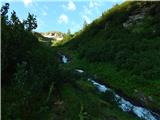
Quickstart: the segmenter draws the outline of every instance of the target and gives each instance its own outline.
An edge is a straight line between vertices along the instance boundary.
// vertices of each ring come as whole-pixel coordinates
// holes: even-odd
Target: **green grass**
[[[70,51],[65,48],[64,49],[64,53],[65,53],[71,57],[71,62],[70,60],[69,64],[63,65],[64,69],[73,69],[77,68],[82,69],[90,74],[96,76],[94,77],[99,79],[98,80],[107,84],[115,89],[115,90],[123,92],[125,95],[145,105],[145,106],[155,110],[158,110],[160,107],[160,103],[157,101],[160,101],[160,91],[159,93],[160,87],[160,81],[158,80],[147,81],[143,81],[140,76],[133,76],[129,71],[121,70],[118,71],[115,66],[111,65],[111,64],[99,62],[97,63],[93,63],[89,62],[85,59],[79,59],[78,54],[76,51]],[[145,101],[141,101],[141,99],[143,96],[146,100]],[[153,100],[149,100],[149,96],[152,97]]]
[[[39,120],[45,119],[48,115],[51,109],[48,105],[46,105],[44,101],[46,101],[47,94],[45,92],[40,94],[38,92],[36,95],[32,96],[27,96],[25,97],[23,93],[19,90],[17,90],[12,87],[7,87],[9,88],[2,88],[2,104],[2,119],[7,120],[14,120],[12,119],[18,120],[37,119],[41,119]]]
[[[107,119],[124,120],[138,120],[138,118],[128,113],[126,113],[122,111],[115,105],[108,102],[104,99],[101,99],[101,94],[96,92],[91,86],[89,82],[81,80],[77,80],[79,81],[75,84],[77,85],[72,85],[69,83],[63,84],[61,87],[60,91],[63,102],[64,100],[65,112],[66,120],[103,120]]]

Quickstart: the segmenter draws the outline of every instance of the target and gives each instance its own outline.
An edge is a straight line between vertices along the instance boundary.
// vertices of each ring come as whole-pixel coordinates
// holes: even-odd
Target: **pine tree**
[[[32,15],[29,13],[28,16],[27,20],[25,21],[24,22],[26,30],[31,31],[32,31],[32,30],[37,28],[37,23],[36,16]]]
[[[84,28],[88,25],[86,20],[85,20],[83,25],[83,29]]]
[[[10,24],[15,25],[20,23],[20,22],[17,16],[16,17],[16,12],[14,10],[11,14],[11,19],[12,23]]]
[[[71,35],[71,33],[70,29],[68,29],[67,34],[67,35]]]

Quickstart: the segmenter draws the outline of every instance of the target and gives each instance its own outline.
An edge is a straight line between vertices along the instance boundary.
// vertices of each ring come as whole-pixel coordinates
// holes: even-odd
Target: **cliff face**
[[[41,33],[44,37],[51,38],[57,40],[63,40],[64,38],[64,33],[58,32],[43,32],[45,33]]]

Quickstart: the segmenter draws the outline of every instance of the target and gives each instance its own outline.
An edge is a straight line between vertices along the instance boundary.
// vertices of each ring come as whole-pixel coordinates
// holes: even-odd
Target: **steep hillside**
[[[79,61],[83,59],[83,60],[87,61],[87,64],[93,65],[90,70],[105,80],[102,81],[108,83],[112,86],[116,88],[124,93],[129,96],[136,99],[137,101],[141,101],[143,104],[155,109],[159,111],[160,105],[158,101],[160,101],[160,66],[160,21],[160,2],[125,2],[120,5],[116,5],[111,9],[102,14],[102,16],[94,21],[85,28],[80,32],[71,40],[67,44],[63,45],[70,50],[75,52]],[[85,62],[80,66],[85,66],[86,64]],[[113,71],[108,74],[109,69]],[[113,66],[110,68],[105,68],[109,66]],[[85,68],[89,70],[88,66]],[[114,76],[119,76],[117,78]],[[95,67],[97,68],[95,71]]]
[[[159,48],[160,43],[159,38],[160,32],[159,28],[160,24],[160,13],[159,15],[160,6],[159,8],[160,2],[135,2],[133,3],[125,3],[119,6],[116,6],[106,13],[103,14],[102,17],[96,20],[84,30],[81,34],[76,37],[69,43],[69,47],[80,50],[80,56],[85,57],[89,60],[93,62],[98,62],[96,61],[105,62],[107,61],[115,63],[119,68],[124,68],[128,70],[133,70],[133,74],[141,74],[144,78],[149,79],[155,79],[159,78],[160,74],[160,70],[158,66],[160,66],[160,60],[159,56],[160,46]]]

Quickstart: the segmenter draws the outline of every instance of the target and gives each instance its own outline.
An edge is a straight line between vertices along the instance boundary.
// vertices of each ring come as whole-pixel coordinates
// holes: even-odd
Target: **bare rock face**
[[[64,38],[64,34],[59,32],[45,32],[47,33],[42,33],[43,36],[49,38],[51,38],[57,40],[63,40]]]
[[[129,28],[131,26],[139,20],[143,19],[145,15],[145,13],[139,13],[141,14],[137,14],[129,17],[129,21],[128,19],[127,21],[123,23],[123,27],[125,28]]]
[[[138,10],[138,12],[133,14],[133,15],[128,17],[130,18],[125,22],[123,23],[123,27],[127,29],[132,26],[132,25],[136,23],[140,20],[142,20],[145,16],[146,13],[152,9],[152,7],[153,7],[155,6],[151,6],[149,7],[143,8],[140,10]]]

